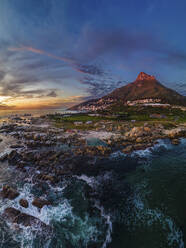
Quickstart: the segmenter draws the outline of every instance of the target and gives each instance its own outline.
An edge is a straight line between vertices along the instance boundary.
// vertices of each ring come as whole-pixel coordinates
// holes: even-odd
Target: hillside
[[[115,105],[118,102],[123,102],[123,104],[127,103],[127,101],[131,101],[147,99],[159,99],[160,102],[169,104],[186,106],[186,97],[181,95],[175,91],[166,87],[159,82],[157,80],[154,76],[149,75],[143,72],[141,72],[135,81],[124,86],[116,89],[109,94],[99,99],[86,102],[82,103],[79,105],[75,106],[71,109],[75,110],[76,109],[80,110],[81,108],[92,107],[96,106],[101,109],[101,104],[106,106],[112,104],[114,101]]]
[[[152,98],[156,99],[157,98],[162,100],[162,103],[177,104],[186,104],[186,97],[183,96],[179,94],[175,91],[164,86],[159,82],[158,82],[154,76],[152,76],[148,75],[143,72],[141,72],[135,81],[115,90],[106,96],[105,97],[105,98],[109,98],[109,97],[120,100],[126,101],[130,101],[142,99]]]

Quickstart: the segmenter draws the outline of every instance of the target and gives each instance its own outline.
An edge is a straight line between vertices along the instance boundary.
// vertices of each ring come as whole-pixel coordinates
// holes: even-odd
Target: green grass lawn
[[[151,107],[133,106],[129,107],[124,105],[123,111],[118,111],[114,112],[110,110],[108,111],[101,112],[99,116],[90,116],[87,114],[74,114],[70,116],[62,116],[57,114],[48,116],[49,119],[54,122],[55,126],[60,127],[67,129],[71,129],[90,130],[96,128],[94,124],[104,121],[112,121],[115,126],[125,122],[129,122],[131,126],[139,126],[144,124],[145,121],[152,125],[157,123],[161,124],[166,128],[170,128],[182,123],[186,123],[186,111],[179,109],[173,108]],[[150,114],[158,114],[164,116],[159,118],[152,118]],[[83,123],[77,126],[73,122],[81,122]],[[86,124],[87,121],[92,121],[92,124]],[[135,119],[134,123],[130,122]]]

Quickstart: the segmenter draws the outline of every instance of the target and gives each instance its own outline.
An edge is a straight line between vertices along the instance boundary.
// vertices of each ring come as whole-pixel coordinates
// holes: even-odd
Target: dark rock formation
[[[11,208],[6,208],[3,214],[3,217],[9,221],[16,224],[20,224],[26,227],[31,226],[29,227],[42,228],[43,231],[51,232],[52,230],[52,228],[41,221],[37,218],[33,216],[23,213],[22,213],[18,210],[14,208],[10,207]]]
[[[36,198],[35,198],[32,203],[32,205],[33,205],[41,209],[41,208],[46,205],[50,205],[52,204],[48,201],[44,199]]]
[[[14,189],[8,185],[4,185],[2,191],[1,190],[0,194],[3,198],[7,198],[11,200],[13,200],[20,195],[19,194],[15,189]]]
[[[29,205],[27,200],[25,199],[20,199],[19,203],[22,207],[27,208],[28,208]]]

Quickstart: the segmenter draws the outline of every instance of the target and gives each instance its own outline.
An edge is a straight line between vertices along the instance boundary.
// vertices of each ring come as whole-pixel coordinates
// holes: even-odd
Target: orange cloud
[[[44,55],[58,60],[65,62],[74,64],[75,62],[74,60],[64,57],[60,57],[52,54],[45,51],[41,50],[31,47],[25,46],[23,46],[18,48],[12,47],[8,48],[9,51],[27,51],[35,53]]]
[[[83,74],[101,75],[102,75],[103,72],[98,68],[96,66],[90,65],[84,65],[80,64],[76,61],[72,59],[64,57],[54,55],[43,50],[42,50],[27,46],[24,46],[20,47],[9,47],[8,50],[11,51],[28,51],[34,53],[43,55],[59,60],[67,63],[76,71]]]

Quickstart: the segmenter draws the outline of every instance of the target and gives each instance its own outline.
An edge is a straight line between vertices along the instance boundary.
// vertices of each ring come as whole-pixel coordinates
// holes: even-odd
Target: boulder
[[[4,218],[11,222],[16,224],[20,224],[26,227],[33,227],[39,229],[41,227],[43,231],[51,232],[52,231],[51,227],[47,225],[41,221],[37,218],[33,216],[23,213],[15,208],[9,207],[10,208],[6,208],[3,214],[3,218]]]
[[[108,140],[107,143],[108,145],[112,145],[112,140]]]
[[[0,158],[1,163],[2,162],[8,158],[8,153],[6,152],[2,153],[1,152]]]
[[[182,135],[183,137],[183,132],[184,134],[185,130],[181,128],[173,128],[175,129],[168,130],[164,130],[164,134],[168,136],[169,138],[173,138],[173,139],[178,137]]]
[[[36,208],[37,207],[41,209],[43,206],[47,205],[51,205],[52,204],[48,201],[44,199],[39,198],[35,198],[32,203],[32,206],[33,204]]]
[[[144,136],[144,132],[143,127],[133,127],[129,132],[125,133],[125,137],[127,138],[127,137],[131,138]]]
[[[25,146],[18,144],[13,144],[15,145],[11,145],[10,148],[15,149],[19,148],[23,148]]]
[[[152,144],[151,143],[147,144],[143,144],[139,143],[141,144],[135,144],[134,146],[134,150],[145,150],[147,148],[152,146]]]
[[[143,141],[142,137],[138,137],[136,140],[137,143],[142,143]]]
[[[150,131],[151,133],[151,128],[147,127],[149,126],[144,126],[144,128],[143,128],[145,132],[149,133]]]
[[[108,155],[111,151],[111,149],[107,147],[102,146],[100,145],[101,146],[96,146],[96,149],[99,151],[97,152],[102,154],[100,155]]]
[[[8,156],[8,162],[12,164],[16,164],[21,158],[21,155],[15,150],[13,150]]]
[[[57,183],[58,182],[58,178],[54,176],[43,174],[39,174],[38,176],[38,180],[39,179],[43,181],[50,181],[52,183]]]
[[[122,150],[123,153],[127,153],[127,154],[132,152],[133,151],[133,147],[134,146],[130,145],[126,147]]]
[[[181,143],[180,142],[179,139],[172,139],[171,142],[173,145],[177,145]]]
[[[27,200],[25,199],[20,199],[19,203],[22,207],[27,208],[28,208],[29,205]]]
[[[1,190],[0,194],[3,198],[7,198],[8,199],[13,200],[19,196],[19,193],[14,189],[8,185],[4,185],[2,191]]]

